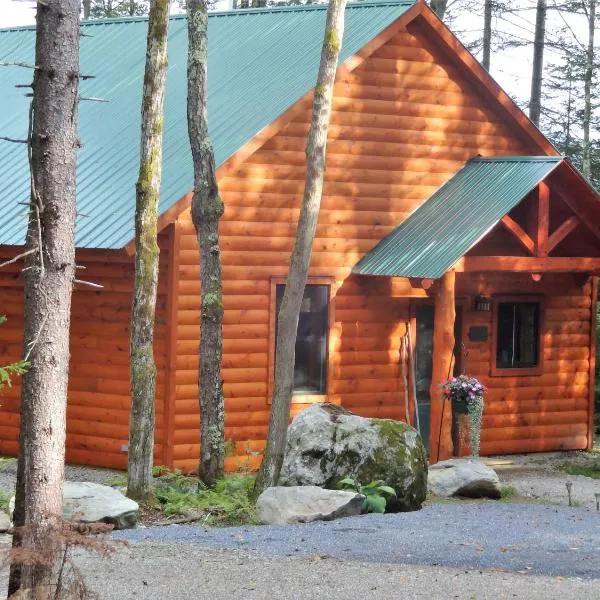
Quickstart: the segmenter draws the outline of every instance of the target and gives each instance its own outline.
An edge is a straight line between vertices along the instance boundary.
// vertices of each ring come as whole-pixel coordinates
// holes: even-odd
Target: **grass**
[[[8,512],[9,500],[10,502],[11,495],[6,493],[4,490],[0,489],[0,510],[7,512]]]
[[[508,484],[502,484],[500,487],[500,491],[501,499],[506,500],[514,499],[516,497],[520,495],[516,487]]]
[[[561,466],[561,470],[566,473],[573,475],[580,475],[595,479],[600,479],[600,458],[591,460],[588,464],[574,464],[566,463]]]

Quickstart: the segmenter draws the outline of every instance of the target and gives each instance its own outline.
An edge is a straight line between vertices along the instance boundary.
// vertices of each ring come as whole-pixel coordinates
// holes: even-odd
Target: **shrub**
[[[362,508],[362,512],[384,513],[387,505],[387,497],[397,496],[395,490],[380,480],[374,480],[364,486],[352,478],[346,477],[338,482],[337,487],[344,490],[354,491],[360,494],[364,497]]]

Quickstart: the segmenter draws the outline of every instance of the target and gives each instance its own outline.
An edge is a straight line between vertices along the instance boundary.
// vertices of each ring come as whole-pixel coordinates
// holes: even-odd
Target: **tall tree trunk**
[[[443,20],[447,8],[448,0],[431,0],[430,5],[433,11],[437,14],[439,18]]]
[[[93,0],[83,0],[83,18],[86,20],[90,18],[91,6],[91,1]]]
[[[304,194],[287,281],[277,321],[274,387],[266,450],[253,492],[257,495],[266,488],[277,484],[283,460],[293,385],[295,354],[295,345],[301,304],[306,283],[315,232],[319,215],[326,161],[326,144],[332,105],[334,83],[343,36],[345,0],[330,0],[328,8],[319,69],[314,95],[312,118],[306,149],[306,169]]]
[[[199,355],[199,396],[201,427],[200,441],[201,449],[199,476],[209,486],[224,475],[224,401],[221,374],[223,306],[218,224],[224,209],[219,193],[215,172],[214,154],[208,130],[207,113],[207,29],[208,25],[207,4],[202,0],[188,0],[188,130],[194,165],[194,191],[192,201],[192,219],[196,230],[200,254],[201,288],[201,317]]]
[[[537,0],[534,46],[534,51],[529,114],[531,121],[537,126],[539,126],[541,107],[541,98],[543,74],[543,60],[545,41],[546,0]]]
[[[157,240],[157,223],[162,165],[163,111],[167,64],[167,44],[169,9],[169,0],[151,0],[148,22],[147,47],[141,114],[141,137],[139,174],[136,187],[135,242],[135,275],[133,304],[131,316],[130,364],[132,400],[129,428],[128,481],[127,495],[144,503],[152,497],[152,477],[155,419],[155,402],[156,370],[153,352],[154,324],[158,277],[159,251]]]
[[[75,270],[76,166],[79,65],[79,0],[46,0],[37,4],[36,47],[30,134],[31,199],[26,249],[35,251],[27,257],[27,268],[24,272],[24,352],[31,365],[22,382],[21,399],[20,444],[14,517],[15,525],[28,527],[24,534],[14,536],[12,544],[36,551],[52,548],[52,541],[46,533],[56,515],[62,517],[62,494],[64,478],[65,436],[69,361],[69,339],[71,299]],[[38,599],[51,598],[53,590],[49,585],[54,565],[11,566],[9,584],[9,595],[20,589],[36,589]]]
[[[582,168],[583,174],[590,182],[592,177],[591,160],[591,149],[590,132],[592,116],[592,96],[591,91],[593,74],[594,58],[594,42],[596,11],[596,0],[589,0],[589,5],[587,13],[588,23],[588,44],[586,54],[586,65],[584,83],[584,106],[583,129],[583,155]]]
[[[490,68],[491,47],[492,25],[492,4],[493,0],[485,0],[484,5],[484,17],[483,40],[483,56],[482,65],[488,72]]]

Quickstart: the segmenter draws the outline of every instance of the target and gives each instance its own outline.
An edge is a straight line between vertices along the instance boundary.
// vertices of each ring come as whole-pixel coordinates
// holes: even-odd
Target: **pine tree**
[[[128,496],[142,502],[148,502],[152,496],[152,477],[155,419],[156,369],[153,350],[155,311],[158,281],[159,251],[157,240],[158,207],[162,170],[162,149],[164,102],[167,66],[167,42],[169,15],[169,0],[151,0],[148,22],[146,59],[141,112],[141,134],[139,176],[136,187],[135,240],[135,271],[133,304],[131,318],[130,361],[131,391],[132,395],[129,428],[128,469]]]
[[[26,526],[13,535],[13,547],[21,547],[36,552],[54,550],[46,534],[56,517],[62,517],[69,355],[69,336],[72,289],[75,276],[76,165],[79,67],[79,0],[46,0],[38,3],[33,93],[29,136],[31,181],[29,221],[26,239],[26,269],[24,273],[24,353],[31,366],[22,379],[20,415],[20,440],[14,518],[16,527]],[[54,566],[51,561],[47,564],[11,565],[8,596],[20,591],[23,597],[34,597],[38,600],[48,600],[55,595],[50,583]]]
[[[210,486],[223,476],[225,448],[224,441],[224,401],[221,374],[223,306],[218,224],[224,209],[218,190],[213,149],[208,131],[207,110],[207,40],[208,20],[206,0],[188,0],[188,90],[187,103],[188,133],[192,152],[194,169],[194,188],[191,212],[198,239],[201,277],[201,319],[199,353],[200,372],[199,377],[200,431],[201,452],[199,478]]]
[[[304,193],[288,275],[283,297],[277,320],[274,389],[265,455],[256,481],[254,493],[258,495],[266,488],[277,484],[283,460],[290,410],[295,358],[295,345],[301,304],[305,288],[315,232],[319,215],[324,176],[327,136],[332,106],[334,81],[343,37],[345,0],[330,0],[327,12],[324,38],[318,75],[314,93],[312,119],[306,147],[306,168]]]

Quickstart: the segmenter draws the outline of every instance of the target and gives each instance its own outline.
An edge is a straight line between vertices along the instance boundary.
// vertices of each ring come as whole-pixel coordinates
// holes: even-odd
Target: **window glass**
[[[327,285],[315,285],[307,284],[305,289],[300,311],[295,349],[294,393],[322,394],[326,393],[326,382],[328,323],[328,314],[329,292]],[[278,314],[283,296],[285,286],[279,283],[276,287],[276,309]]]
[[[500,302],[498,306],[497,323],[497,368],[528,368],[537,366],[539,362],[539,326],[540,304],[535,302]]]

